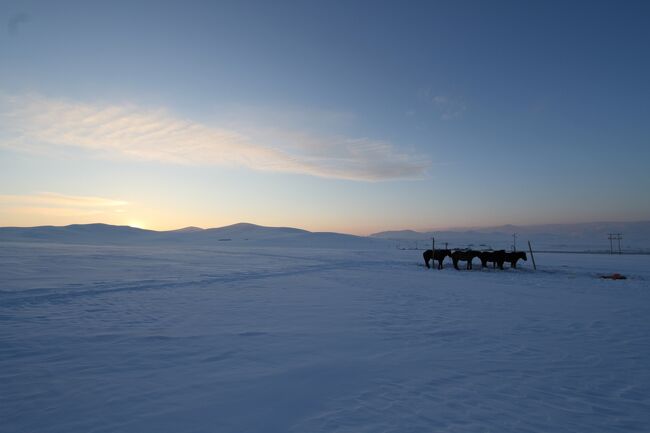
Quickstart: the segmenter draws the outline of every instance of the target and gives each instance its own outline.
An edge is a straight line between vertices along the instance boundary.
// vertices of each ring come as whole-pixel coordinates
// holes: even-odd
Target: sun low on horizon
[[[144,222],[135,220],[129,220],[126,225],[127,225],[134,228],[145,229],[149,229],[149,228]]]
[[[8,2],[0,13],[0,183],[0,227],[104,223],[167,231],[189,226],[218,227],[241,222],[365,235],[385,230],[445,228],[650,219],[650,177],[648,56],[642,56],[650,39],[645,19],[648,4],[641,2],[566,5],[559,13],[551,3],[525,8],[502,5],[435,3],[396,7],[357,4],[269,3],[170,2],[151,8],[144,3]]]

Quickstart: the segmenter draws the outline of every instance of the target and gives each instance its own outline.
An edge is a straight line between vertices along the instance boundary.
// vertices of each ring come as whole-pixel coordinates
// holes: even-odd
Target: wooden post
[[[435,252],[435,239],[436,238],[432,237],[432,250],[434,254]]]
[[[534,269],[535,271],[536,269],[536,265],[532,249],[530,241],[528,241],[529,250],[531,257]]]

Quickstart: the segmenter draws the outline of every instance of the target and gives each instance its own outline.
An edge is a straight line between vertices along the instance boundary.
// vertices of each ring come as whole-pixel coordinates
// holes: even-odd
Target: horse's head
[[[519,252],[519,258],[524,259],[522,260],[527,261],[527,256],[525,252],[524,251],[520,251],[522,252]]]

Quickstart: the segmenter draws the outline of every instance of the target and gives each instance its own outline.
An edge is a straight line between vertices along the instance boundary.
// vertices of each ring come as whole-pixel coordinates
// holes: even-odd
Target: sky
[[[0,2],[0,226],[26,226],[100,222],[163,230],[188,226],[217,227],[240,222],[359,234],[388,230],[650,219],[650,3],[645,1],[507,1],[410,1],[259,1],[4,1]]]

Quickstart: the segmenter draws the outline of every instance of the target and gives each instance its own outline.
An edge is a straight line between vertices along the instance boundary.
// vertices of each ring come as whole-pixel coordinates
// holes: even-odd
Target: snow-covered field
[[[6,242],[0,245],[0,432],[28,432],[238,432],[646,432],[650,430],[650,256],[536,254],[539,270],[534,273],[530,260],[517,270],[455,271],[449,263],[443,271],[424,269],[420,251],[235,246],[91,246]],[[598,280],[599,273],[625,273],[627,281]]]

